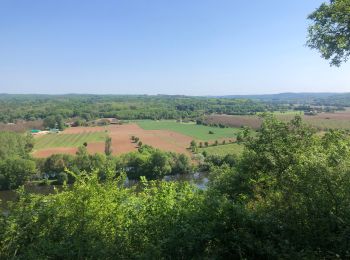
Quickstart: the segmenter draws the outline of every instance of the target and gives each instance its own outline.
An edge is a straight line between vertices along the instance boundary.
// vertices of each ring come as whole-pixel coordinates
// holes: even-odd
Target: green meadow
[[[241,130],[238,128],[223,128],[206,126],[202,125],[198,125],[194,123],[182,123],[170,120],[163,120],[159,121],[153,120],[140,120],[135,122],[142,128],[146,130],[168,130],[180,133],[194,138],[195,139],[205,141],[209,141],[224,138],[234,138]],[[211,131],[213,134],[208,133]]]

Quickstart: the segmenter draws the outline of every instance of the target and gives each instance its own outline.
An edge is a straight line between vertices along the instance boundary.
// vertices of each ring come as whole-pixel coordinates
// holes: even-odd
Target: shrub
[[[195,140],[192,140],[190,144],[190,148],[192,152],[196,152],[197,150],[197,144]]]

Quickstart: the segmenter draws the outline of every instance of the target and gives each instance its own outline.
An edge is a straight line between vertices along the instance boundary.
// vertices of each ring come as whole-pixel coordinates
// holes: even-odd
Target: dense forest
[[[295,110],[303,110],[307,111],[312,110],[312,106],[332,107],[325,110],[338,110],[350,105],[350,101],[349,94],[342,94],[326,93],[320,94],[316,93],[312,93],[287,94],[250,96],[202,97],[174,96],[159,95],[155,96],[141,95],[130,96],[114,95],[63,95],[59,96],[55,95],[18,95],[0,94],[0,122],[5,123],[11,123],[20,120],[34,121],[37,120],[45,120],[47,126],[54,127],[55,123],[59,123],[58,127],[62,128],[65,121],[72,118],[81,120],[88,121],[100,118],[117,118],[123,120],[146,119],[176,119],[185,118],[194,120],[204,115],[212,114],[245,115],[249,115],[264,112]]]
[[[250,114],[258,112],[272,111],[273,107],[266,104],[245,99],[222,99],[198,97],[174,96],[149,96],[143,95],[137,96],[105,95],[64,95],[60,96],[40,95],[0,95],[0,122],[13,122],[18,119],[29,120],[45,119],[51,117],[57,117],[65,119],[72,118],[80,118],[87,121],[98,118],[107,118],[114,117],[120,119],[164,119],[195,118],[201,115],[213,113],[240,114]]]
[[[75,179],[74,186],[67,186],[62,191],[49,195],[34,195],[19,189],[19,198],[0,219],[0,257],[4,259],[12,258],[25,259],[72,259],[141,258],[256,258],[263,259],[286,258],[293,259],[348,258],[350,219],[349,185],[350,143],[349,135],[341,131],[331,131],[321,136],[312,129],[304,125],[299,116],[287,124],[269,116],[264,121],[260,131],[246,140],[244,153],[239,157],[222,160],[213,159],[207,163],[211,173],[209,187],[205,190],[200,190],[188,183],[156,181],[160,176],[142,177],[139,185],[129,188],[123,186],[126,170],[116,171],[115,164],[111,164],[102,155],[98,168],[92,167],[93,157],[82,161],[88,165],[82,171],[75,166],[79,164],[77,158],[50,159],[49,166],[59,165],[56,171],[60,172],[62,163],[70,162],[74,167],[66,167],[65,173]],[[161,154],[147,146],[132,160],[125,158],[119,162],[129,162],[128,166],[145,167],[141,172],[161,173],[174,171],[185,164],[179,157],[176,168],[172,155]],[[18,155],[24,157],[23,150],[20,145]],[[152,162],[163,161],[161,165],[152,166]],[[85,155],[83,151],[77,157]]]

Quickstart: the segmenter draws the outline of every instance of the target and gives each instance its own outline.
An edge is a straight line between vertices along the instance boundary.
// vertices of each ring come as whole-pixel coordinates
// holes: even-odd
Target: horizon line
[[[339,92],[335,91],[329,92],[313,92],[307,91],[309,92],[285,92],[265,93],[243,94],[226,94],[214,95],[210,94],[206,95],[197,95],[175,94],[167,94],[163,93],[151,94],[142,93],[136,94],[118,93],[120,94],[114,93],[50,93],[12,93],[6,92],[0,93],[0,95],[38,95],[55,96],[78,95],[89,95],[104,96],[108,95],[119,96],[175,96],[198,97],[217,97],[240,96],[266,96],[270,95],[293,94],[310,94],[308,95],[317,94],[350,94],[350,90],[349,92]]]

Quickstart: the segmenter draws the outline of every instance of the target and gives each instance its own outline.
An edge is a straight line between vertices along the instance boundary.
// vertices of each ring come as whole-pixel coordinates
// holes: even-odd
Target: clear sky
[[[227,0],[40,0],[0,0],[0,93],[46,93],[50,94],[69,93],[122,94],[174,94],[197,95],[254,94],[288,92],[350,92],[350,63],[344,65],[340,68],[330,67],[327,61],[323,60],[318,53],[305,47],[308,21],[305,17],[323,2],[319,0],[294,0],[290,1],[272,0],[253,0],[249,1]]]

